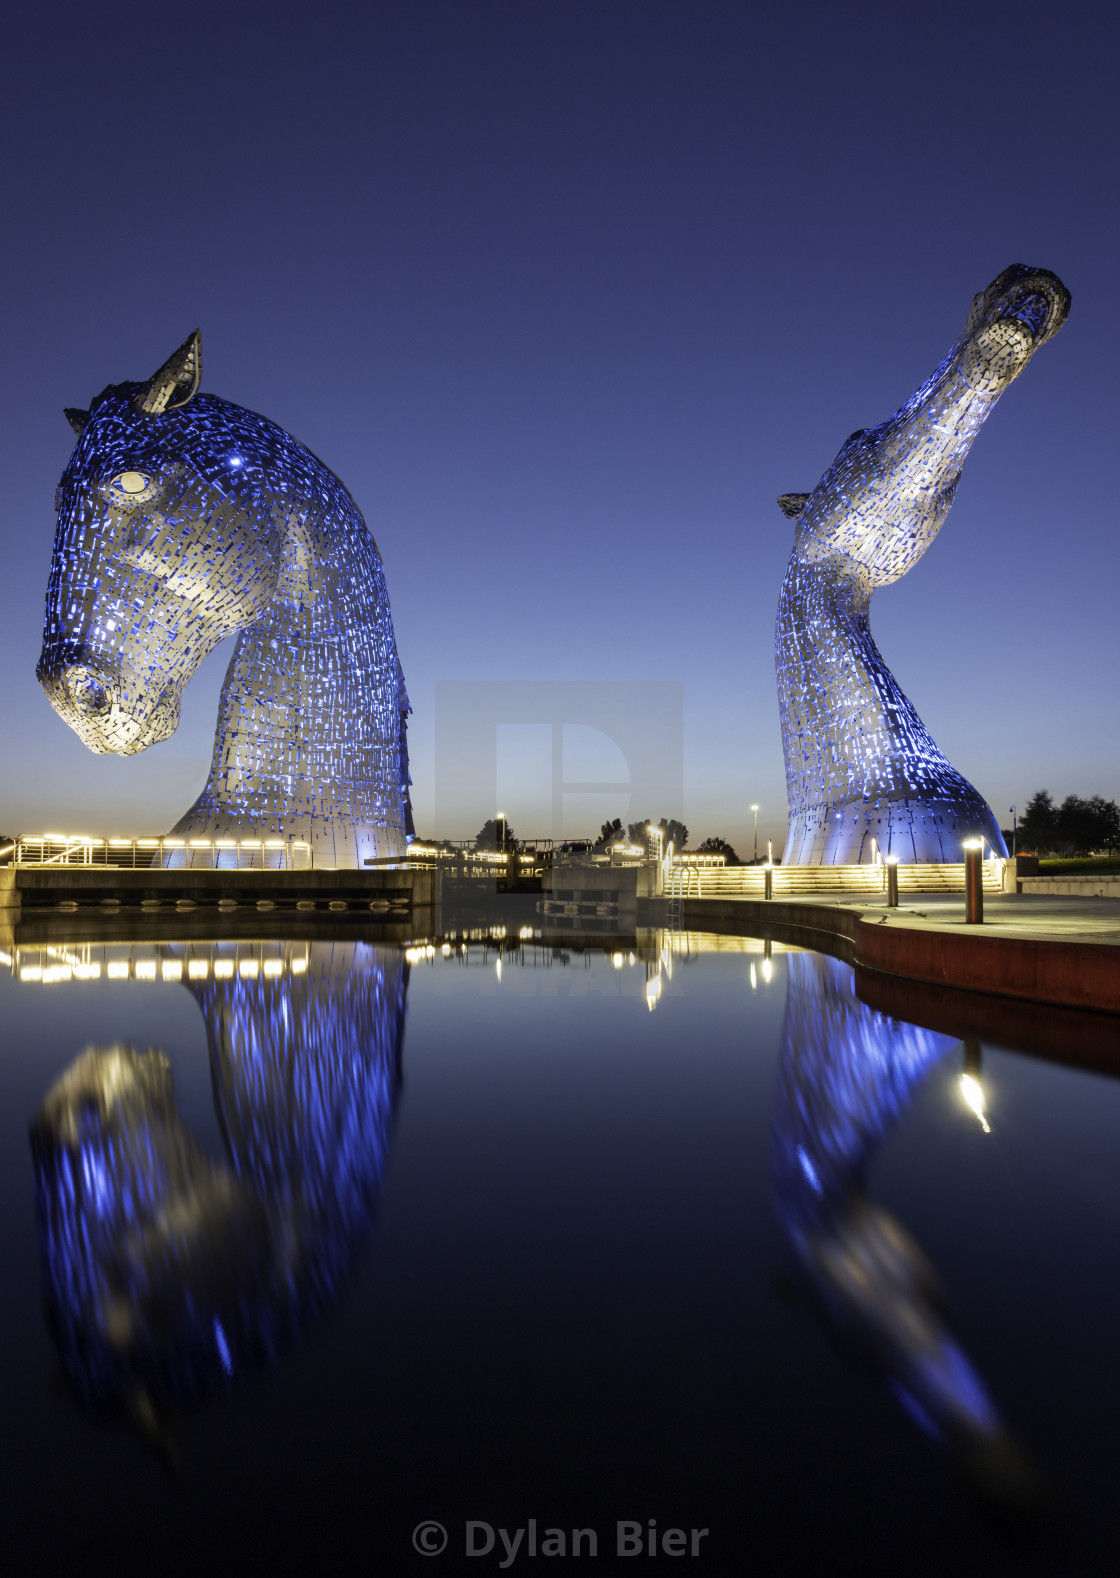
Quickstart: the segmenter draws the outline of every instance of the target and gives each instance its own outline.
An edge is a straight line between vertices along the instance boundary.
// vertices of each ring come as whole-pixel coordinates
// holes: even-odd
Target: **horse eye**
[[[150,478],[136,471],[127,471],[114,478],[114,485],[126,494],[134,495],[143,492],[150,484]]]

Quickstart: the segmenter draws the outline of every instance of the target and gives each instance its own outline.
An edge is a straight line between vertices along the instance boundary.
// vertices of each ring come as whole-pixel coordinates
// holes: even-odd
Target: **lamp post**
[[[1013,828],[1012,851],[1012,858],[1016,857],[1017,831],[1017,826],[1016,807],[1011,805],[1010,810],[1012,817]]]
[[[754,815],[754,842],[753,863],[758,864],[758,815],[759,807],[756,803],[750,807]]]

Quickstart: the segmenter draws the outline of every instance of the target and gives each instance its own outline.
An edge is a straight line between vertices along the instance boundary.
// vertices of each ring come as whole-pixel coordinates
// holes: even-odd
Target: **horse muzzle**
[[[962,368],[969,384],[979,392],[997,395],[1023,371],[1035,351],[1061,329],[1070,311],[1070,293],[1059,278],[1048,270],[1012,265],[975,298],[966,326]]]
[[[156,699],[145,693],[137,677],[123,669],[110,670],[94,656],[82,656],[76,661],[53,663],[41,657],[36,674],[54,709],[94,754],[135,754],[171,736],[179,723],[180,699],[176,690],[171,686]]]

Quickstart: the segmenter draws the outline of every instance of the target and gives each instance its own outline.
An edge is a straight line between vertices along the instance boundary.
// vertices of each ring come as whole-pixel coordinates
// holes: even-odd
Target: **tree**
[[[688,835],[688,828],[677,819],[662,817],[655,825],[660,828],[666,845],[671,841],[677,852],[687,847]],[[632,822],[628,825],[628,834],[632,843],[645,844],[648,838],[647,828],[650,824],[648,820]]]
[[[741,864],[739,857],[731,845],[724,838],[717,836],[711,836],[702,841],[697,847],[697,852],[702,854],[707,853],[724,855],[727,866],[736,866]]]
[[[603,847],[611,843],[623,841],[626,835],[620,819],[616,818],[612,821],[604,822],[601,827],[600,834],[596,847]]]
[[[1045,854],[1090,854],[1102,850],[1111,851],[1120,845],[1120,806],[1097,795],[1086,798],[1073,794],[1067,796],[1059,806],[1055,806],[1049,791],[1039,790],[1031,798],[1018,828],[1018,849]]]
[[[512,826],[503,820],[500,825],[495,819],[488,819],[476,836],[475,849],[479,851],[500,851],[510,853],[516,853],[519,847]]]
[[[1093,808],[1096,824],[1094,831],[1094,844],[1097,849],[1106,849],[1111,855],[1120,844],[1120,807],[1115,800],[1105,801],[1099,796],[1093,796],[1088,803]]]
[[[1029,851],[1041,854],[1050,852],[1056,847],[1057,831],[1057,810],[1048,791],[1040,790],[1033,794],[1018,825],[1018,848],[1022,851]]]
[[[688,842],[688,829],[681,821],[671,818],[667,819],[662,818],[658,824],[662,830],[666,844],[672,842],[675,850],[680,851],[686,847]]]
[[[1120,808],[1112,801],[1106,802],[1098,794],[1087,799],[1071,794],[1062,803],[1057,814],[1057,845],[1064,853],[1089,854],[1102,850],[1111,850],[1120,840]]]

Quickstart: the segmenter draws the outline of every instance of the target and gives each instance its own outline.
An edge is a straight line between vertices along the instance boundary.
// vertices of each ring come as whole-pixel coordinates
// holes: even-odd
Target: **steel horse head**
[[[172,831],[210,840],[231,834],[297,838],[311,843],[317,864],[354,867],[371,857],[401,853],[412,830],[405,728],[409,705],[396,648],[380,554],[352,497],[331,470],[275,423],[215,396],[199,392],[202,341],[197,330],[147,382],[110,385],[85,410],[66,411],[79,439],[57,492],[58,520],[37,675],[54,708],[95,753],[133,754],[170,737],[178,724],[182,691],[205,656],[227,635],[239,635],[222,691],[212,766],[203,792]]]
[[[962,840],[982,835],[997,854],[1006,854],[998,823],[980,793],[946,759],[882,658],[870,632],[871,595],[906,574],[929,547],[949,512],[967,453],[998,399],[1067,319],[1070,293],[1051,271],[1014,263],[976,296],[949,356],[886,423],[852,433],[812,492],[783,494],[778,505],[796,524],[796,536],[779,601],[775,653],[790,819],[784,864],[840,864],[870,860],[873,847],[917,863],[962,860]]]

